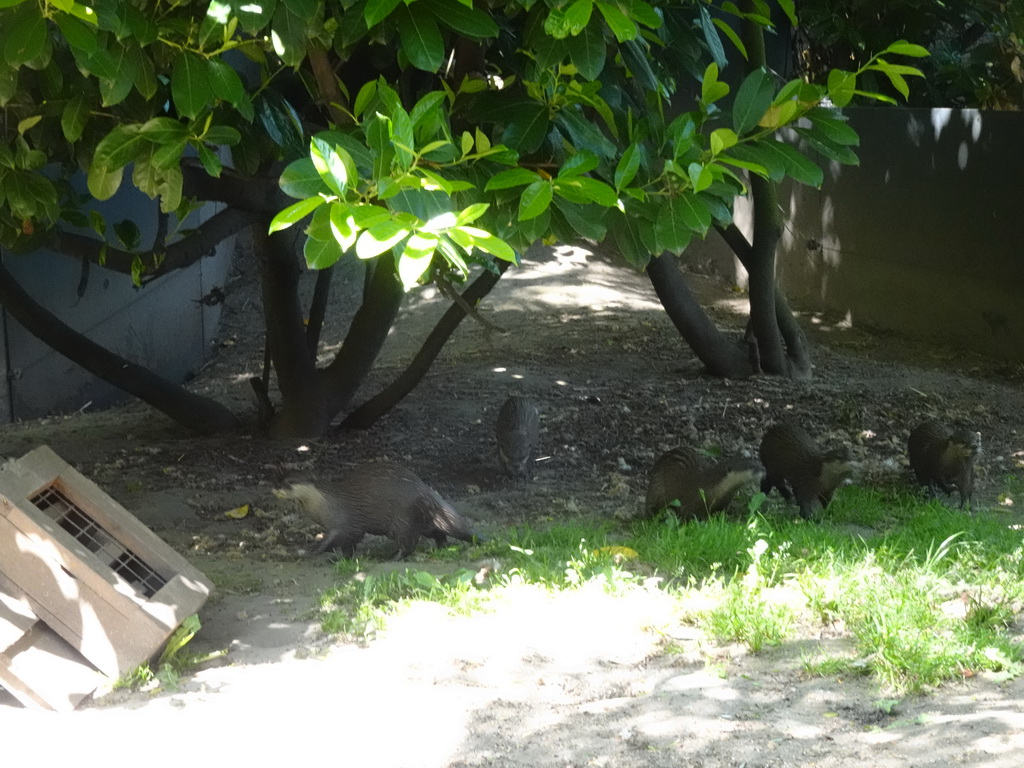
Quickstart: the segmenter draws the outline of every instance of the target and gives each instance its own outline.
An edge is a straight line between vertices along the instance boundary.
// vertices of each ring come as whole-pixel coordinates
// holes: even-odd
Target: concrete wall
[[[171,381],[182,382],[202,365],[219,322],[221,307],[196,303],[215,286],[224,286],[230,268],[233,238],[221,244],[214,255],[136,289],[129,277],[93,266],[84,296],[77,296],[82,264],[76,259],[46,251],[23,256],[0,251],[3,262],[34,299],[78,331],[125,358],[150,368]],[[0,397],[0,419],[9,422],[88,408],[103,408],[131,398],[125,393],[96,378],[37,340],[4,311],[2,360],[7,364]],[[140,226],[144,247],[152,243],[156,233],[157,205],[137,191],[126,187],[111,200],[95,206],[111,224],[129,216]],[[211,204],[198,214],[199,218],[188,222],[191,227],[217,211]]]
[[[779,192],[787,222],[779,253],[778,276],[787,294],[799,308],[840,312],[855,326],[891,329],[905,335],[1012,360],[1024,360],[1024,114],[973,110],[860,108],[844,110],[861,139],[859,167],[825,164],[825,180],[820,190],[788,184]],[[737,224],[749,228],[749,207],[742,203],[737,209]],[[703,247],[704,251],[718,251],[714,238]]]

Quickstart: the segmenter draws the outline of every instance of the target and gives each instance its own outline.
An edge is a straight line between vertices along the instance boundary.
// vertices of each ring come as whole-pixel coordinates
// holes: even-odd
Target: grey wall
[[[825,164],[825,180],[820,190],[794,185],[783,187],[780,197],[787,223],[779,252],[778,275],[787,294],[800,307],[844,314],[854,326],[895,330],[902,334],[1013,360],[1024,359],[1024,114],[973,110],[861,108],[844,110],[861,139],[859,167]],[[749,228],[748,206],[738,205],[737,224]],[[717,251],[713,239],[703,249]]]
[[[28,255],[16,255],[0,251],[4,263],[33,298],[79,332],[135,363],[145,365],[171,381],[181,382],[201,367],[220,318],[221,306],[208,307],[197,302],[215,286],[224,286],[230,268],[233,239],[223,242],[213,256],[137,289],[128,277],[93,266],[84,296],[77,295],[81,272],[80,261],[47,250]],[[4,311],[4,359],[8,367],[0,394],[0,419],[12,421],[77,410],[84,407],[103,408],[130,398],[126,394],[96,378],[37,340]],[[151,244],[156,233],[157,205],[135,190],[125,188],[111,200],[95,206],[111,224],[129,215],[142,229],[142,244]],[[208,205],[189,226],[210,217],[217,209]]]

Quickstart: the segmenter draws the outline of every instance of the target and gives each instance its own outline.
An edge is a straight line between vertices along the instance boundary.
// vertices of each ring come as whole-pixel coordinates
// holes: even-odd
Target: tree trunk
[[[94,375],[151,405],[187,428],[201,434],[208,435],[235,430],[239,427],[239,422],[231,412],[215,401],[195,394],[158,376],[145,368],[130,362],[99,345],[72,329],[35,301],[18,283],[4,265],[0,262],[0,302],[22,326],[45,344]]]
[[[746,357],[740,348],[721,333],[700,306],[697,300],[689,289],[674,257],[669,253],[652,259],[647,266],[647,274],[667,314],[684,339],[711,374],[728,378],[738,378],[750,375],[751,368]]]
[[[361,429],[370,427],[380,418],[387,413],[419,383],[428,370],[447,341],[467,314],[463,305],[453,303],[438,322],[408,367],[385,389],[350,413],[340,426],[344,428]],[[497,274],[486,270],[461,294],[465,306],[475,307],[493,288],[509,266],[509,262],[500,261]]]
[[[270,419],[269,434],[273,437],[315,437],[325,433],[336,416],[348,406],[374,364],[393,324],[405,295],[390,254],[378,256],[366,297],[353,318],[341,348],[332,363],[324,369],[317,369],[304,332],[296,287],[299,273],[293,274],[291,265],[297,266],[295,257],[279,253],[267,266],[269,271],[263,276],[273,284],[264,288],[265,304],[273,302],[278,310],[274,312],[267,308],[268,337],[282,399],[281,407]],[[274,322],[281,323],[284,327],[275,329]]]
[[[330,287],[335,269],[335,264],[318,272],[313,296],[310,307],[308,322],[306,328],[306,340],[310,355],[315,362],[317,358],[318,346],[326,314],[327,305],[330,294]]]
[[[811,376],[811,365],[809,349],[804,332],[797,322],[777,281],[773,280],[775,317],[782,340],[785,345],[785,354],[788,364],[788,376],[797,380],[808,380]],[[754,263],[753,248],[742,233],[733,223],[726,227],[717,229],[749,274]],[[762,372],[759,351],[752,353],[754,372]],[[758,337],[754,336],[749,341],[755,349],[759,350]],[[752,322],[749,333],[753,335]]]

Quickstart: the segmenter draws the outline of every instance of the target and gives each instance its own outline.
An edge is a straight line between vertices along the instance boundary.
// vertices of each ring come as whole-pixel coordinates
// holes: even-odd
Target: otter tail
[[[423,521],[427,524],[427,527],[447,536],[467,542],[484,541],[483,537],[475,533],[469,521],[435,493],[428,496],[423,496],[418,502]]]

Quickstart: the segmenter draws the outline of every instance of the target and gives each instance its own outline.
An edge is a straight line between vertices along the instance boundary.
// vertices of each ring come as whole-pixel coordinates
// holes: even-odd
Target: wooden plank
[[[0,573],[0,653],[22,638],[39,619],[33,611],[27,599],[21,591]]]
[[[129,511],[90,480],[62,459],[47,446],[40,446],[19,459],[19,463],[31,476],[51,478],[50,482],[36,488],[31,495],[38,493],[38,488],[53,485],[82,509],[127,548],[131,550],[167,580],[178,574],[184,575],[197,584],[204,585],[208,596],[213,586],[201,572],[155,534]],[[26,486],[30,487],[34,484],[27,481]]]
[[[103,678],[78,652],[39,620],[19,641],[0,654],[0,683],[27,707],[50,709],[63,712],[72,710],[103,682]]]
[[[26,596],[35,614],[105,674],[117,676],[133,669],[157,651],[169,634],[168,628],[160,626],[133,601],[106,588],[99,594],[87,580],[76,576],[87,571],[78,563],[75,575],[62,566],[60,554],[53,542],[26,535],[0,517],[0,559],[8,579]],[[116,605],[105,598],[116,598]]]

